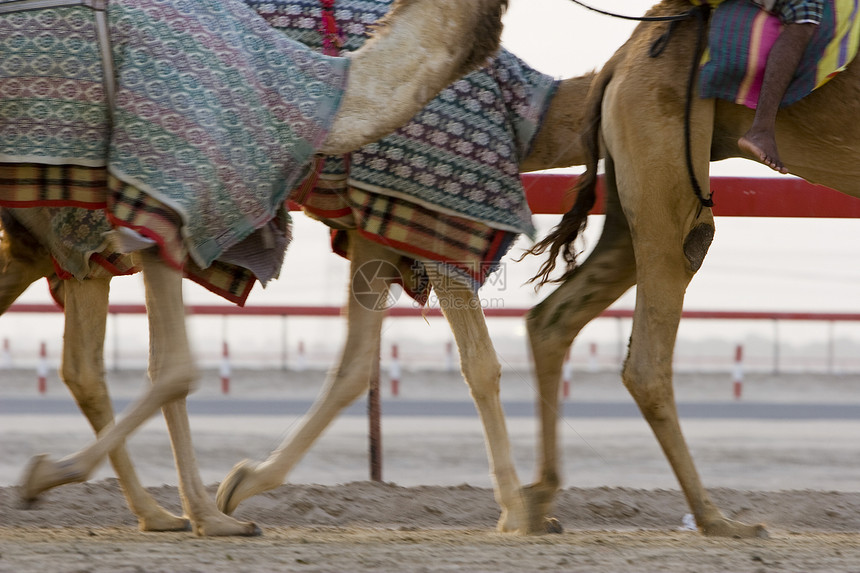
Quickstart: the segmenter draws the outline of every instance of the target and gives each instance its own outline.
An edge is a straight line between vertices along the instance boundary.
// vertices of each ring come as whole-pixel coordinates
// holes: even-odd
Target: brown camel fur
[[[497,48],[501,27],[501,16],[507,0],[400,0],[381,24],[374,37],[359,50],[347,56],[352,60],[349,79],[342,105],[326,140],[318,151],[327,154],[342,154],[374,141],[409,120],[427,101],[461,75],[485,60]],[[197,535],[258,535],[259,529],[252,523],[240,522],[220,512],[205,490],[196,466],[184,398],[193,388],[197,375],[191,355],[185,325],[180,272],[166,264],[152,251],[141,251],[138,256],[144,279],[150,331],[150,359],[149,370],[152,386],[114,425],[102,431],[96,442],[56,462],[42,455],[34,459],[23,479],[22,495],[31,500],[50,487],[85,480],[105,457],[122,444],[127,436],[161,407],[166,418],[179,476],[179,487],[184,509]],[[507,475],[504,465],[514,468],[508,457],[499,464],[502,475]],[[503,423],[498,431],[506,446],[506,433]],[[499,410],[494,419],[501,419],[501,409],[491,403],[488,408]],[[500,497],[519,499],[517,491]],[[82,360],[83,348],[77,348],[74,355]],[[107,290],[103,288],[102,303],[106,307]],[[521,503],[516,516],[523,521]]]
[[[637,288],[632,334],[621,378],[651,426],[676,475],[701,532],[707,535],[742,537],[765,535],[764,527],[735,522],[724,517],[705,491],[681,432],[672,387],[673,352],[686,287],[702,263],[714,233],[713,213],[694,196],[684,156],[684,117],[686,73],[696,46],[696,23],[688,20],[678,25],[663,54],[649,58],[649,50],[668,24],[642,23],[597,76],[587,107],[591,127],[586,138],[591,153],[576,205],[535,252],[549,251],[551,262],[560,251],[569,265],[556,290],[530,312],[527,323],[539,386],[542,424],[538,480],[529,490],[530,517],[540,523],[549,511],[560,480],[557,459],[558,388],[565,352],[581,329],[633,285]],[[791,173],[855,196],[860,196],[860,167],[855,159],[860,142],[860,124],[843,119],[860,114],[860,64],[855,60],[845,71],[801,101],[778,112],[776,134],[781,157]],[[728,102],[694,98],[691,116],[691,142],[693,169],[702,188],[707,189],[709,161],[742,156],[737,143],[752,123],[754,111]],[[582,264],[575,265],[573,243],[585,222],[585,214],[593,203],[598,136],[604,143],[607,194],[605,227],[595,249]],[[651,11],[651,15],[680,14],[691,7],[683,0],[665,0]],[[545,282],[555,262],[544,267],[539,278]]]
[[[377,353],[384,313],[370,311],[358,304],[351,304],[348,316],[348,337],[340,363],[333,371],[319,400],[302,424],[273,456],[271,465],[281,464],[266,476],[245,462],[238,465],[219,489],[218,503],[221,511],[232,511],[243,500],[252,495],[280,485],[289,471],[341,409],[353,401],[366,390],[369,380],[370,364],[367,358]],[[106,424],[97,425],[90,411],[106,412],[107,420],[112,420],[104,375],[103,342],[108,300],[109,280],[88,280],[102,285],[88,288],[78,281],[65,281],[62,288],[66,302],[66,335],[61,373],[96,431]],[[578,135],[582,129],[582,111],[593,73],[560,82],[541,128],[536,135],[529,155],[521,163],[523,171],[582,164],[585,156]],[[446,305],[451,309],[446,312],[460,350],[464,376],[472,391],[498,396],[499,367],[480,309],[480,305],[471,304],[476,296],[467,289],[452,287],[449,278],[436,287],[440,301],[453,297],[463,299]],[[8,228],[1,244],[0,256],[5,255],[6,269],[0,276],[0,314],[4,311],[31,282],[54,271],[49,256],[21,227]],[[120,455],[127,460],[124,448],[120,447],[110,455],[133,512],[139,517],[141,528],[147,530],[169,529],[150,516],[160,514],[159,509],[140,485],[131,464],[115,463],[114,456]],[[367,260],[385,260],[396,264],[399,254],[351,233],[351,267],[356,268]],[[484,407],[481,411],[488,419],[487,432],[503,421],[493,420],[494,408]],[[505,445],[500,445],[490,456],[490,461],[504,456]],[[499,527],[509,530],[508,519],[503,516]],[[73,333],[85,331],[93,334],[86,338]],[[84,311],[75,311],[71,305],[78,305]],[[79,290],[86,292],[80,295],[70,293]],[[439,290],[447,284],[448,291]],[[86,344],[87,350],[77,349]],[[83,393],[90,399],[78,397]]]

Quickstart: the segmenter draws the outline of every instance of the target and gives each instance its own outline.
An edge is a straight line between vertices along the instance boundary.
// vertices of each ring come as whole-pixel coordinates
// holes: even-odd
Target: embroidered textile
[[[339,104],[347,73],[347,60],[320,55],[279,33],[238,0],[112,0],[107,11],[117,88],[115,109],[109,114],[104,93],[94,11],[85,7],[64,7],[0,15],[0,162],[7,163],[71,164],[106,168],[117,181],[110,186],[109,216],[113,223],[132,228],[168,249],[164,256],[179,266],[188,256],[204,269],[226,251],[277,217],[288,191],[302,179],[314,150],[324,139]],[[4,206],[64,205],[47,197],[20,198],[1,196]],[[150,225],[150,207],[155,204],[174,219],[162,228]],[[263,282],[276,275],[284,250],[272,249],[273,260],[258,278]]]
[[[414,278],[403,286],[420,302],[426,299],[427,276],[413,260],[442,262],[442,271],[465,281],[477,291],[521,232],[533,234],[531,218],[519,177],[518,162],[527,155],[558,82],[534,70],[504,49],[489,64],[457,81],[428,104],[413,120],[390,136],[350,154],[349,166],[339,157],[327,157],[317,179],[296,191],[292,197],[307,213],[337,230],[356,228],[367,238],[388,246],[404,254],[400,269],[410,269]],[[313,33],[321,11],[316,0],[249,2],[272,25],[321,50],[321,35]],[[388,11],[391,0],[338,0],[335,11],[345,51],[360,48],[373,23]],[[345,233],[333,233],[333,249],[346,255]]]
[[[404,199],[440,212],[469,218],[496,228],[533,235],[534,229],[519,176],[518,164],[527,154],[557,85],[554,79],[529,67],[514,55],[503,49],[487,65],[457,81],[438,95],[407,124],[388,137],[352,153],[348,170],[349,184],[367,191]],[[318,0],[281,0],[262,2],[248,1],[272,26],[317,49],[322,49],[322,37],[318,31],[321,11]],[[363,44],[375,21],[388,12],[392,0],[338,0],[335,5],[335,15],[343,37],[343,50],[356,50]],[[346,176],[347,168],[342,158],[327,158],[321,177],[329,179]]]

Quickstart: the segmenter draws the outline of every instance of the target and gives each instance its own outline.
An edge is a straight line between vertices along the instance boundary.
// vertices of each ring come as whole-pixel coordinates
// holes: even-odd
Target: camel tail
[[[576,198],[572,207],[563,217],[560,223],[543,239],[522,256],[549,254],[535,276],[527,282],[536,282],[536,289],[546,284],[562,282],[575,271],[577,254],[574,243],[586,227],[588,215],[596,201],[597,168],[600,157],[600,132],[603,95],[612,77],[612,60],[603,69],[593,84],[586,105],[586,125],[581,135],[586,157],[586,170],[578,179],[573,189],[576,194]],[[566,270],[561,277],[554,279],[550,278],[556,267],[559,254],[565,262]]]

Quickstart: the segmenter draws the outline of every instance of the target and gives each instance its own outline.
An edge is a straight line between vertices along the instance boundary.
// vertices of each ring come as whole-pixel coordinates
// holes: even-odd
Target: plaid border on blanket
[[[20,208],[49,204],[55,206],[81,207],[91,209],[98,209],[106,207],[107,185],[105,170],[75,165],[9,164],[0,163],[0,194],[4,199],[4,203],[11,207]]]
[[[333,184],[324,192],[314,193],[308,196],[302,206],[306,213],[333,228],[332,241],[334,250],[343,256],[347,256],[346,229],[356,229],[364,237],[401,253],[404,258],[398,266],[402,269],[409,269],[411,277],[404,280],[403,287],[419,303],[425,303],[429,294],[429,284],[421,263],[439,263],[439,268],[445,274],[464,281],[477,291],[491,273],[498,268],[500,259],[505,255],[516,239],[517,233],[496,229],[470,219],[442,213],[402,199],[374,193],[350,186]]]
[[[126,215],[125,225],[164,231],[155,235],[168,238],[178,245],[182,244],[171,221],[177,216],[147,195],[109,175],[104,167],[32,164],[0,164],[0,184],[4,197],[16,205],[9,207],[17,219],[36,235],[45,238],[45,234],[31,227],[38,225],[63,225],[65,233],[47,236],[58,241],[57,245],[47,246],[54,256],[56,276],[61,279],[123,275],[137,272],[130,255],[119,253],[111,245],[92,253],[87,260],[85,255],[94,248],[92,226],[108,229],[105,196],[114,206],[114,214]],[[216,261],[204,270],[187,259],[183,271],[187,277],[215,293],[239,305],[243,305],[256,280],[252,272],[241,267]],[[56,279],[48,277],[55,300],[62,304],[56,294]],[[58,209],[54,207],[75,207],[79,209]],[[42,208],[32,209],[28,207],[38,204]],[[73,243],[76,237],[80,239],[80,244]]]

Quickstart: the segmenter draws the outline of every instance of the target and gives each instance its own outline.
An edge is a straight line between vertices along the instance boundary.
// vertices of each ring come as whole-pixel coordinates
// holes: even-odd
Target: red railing
[[[327,317],[335,317],[342,315],[342,308],[334,306],[310,305],[251,305],[244,307],[225,305],[186,305],[187,312],[192,315],[209,316],[240,316]],[[688,319],[733,320],[774,320],[838,322],[845,321],[860,321],[860,313],[772,311],[713,311],[689,310],[682,312],[682,317]],[[440,308],[392,307],[386,311],[389,317],[442,317]],[[55,304],[23,303],[13,305],[6,311],[13,313],[58,313],[63,311]],[[531,309],[527,308],[487,308],[482,312],[489,318],[521,318]],[[145,314],[146,310],[144,304],[111,304],[108,311],[112,314]],[[633,318],[633,309],[608,309],[601,314],[600,318]]]
[[[714,214],[718,216],[747,217],[860,218],[860,200],[829,188],[791,177],[771,178],[727,177],[710,178],[710,188],[714,194]],[[576,196],[571,192],[578,175],[550,174],[524,174],[522,177],[530,207],[535,214],[555,214],[567,212]],[[598,201],[592,213],[598,214],[603,212],[602,183],[598,185]]]
[[[793,177],[764,178],[714,177],[710,179],[710,189],[714,192],[716,205],[714,211],[717,216],[750,217],[798,217],[841,218],[860,217],[860,200]],[[532,211],[537,214],[557,214],[565,211],[572,204],[574,196],[572,190],[578,176],[574,174],[540,174],[523,174],[523,182]],[[689,310],[682,313],[685,319],[796,321],[860,322],[860,313],[771,312],[747,311],[713,311]],[[226,305],[189,305],[188,310],[193,315],[330,317],[339,316],[342,309],[331,306],[251,306],[242,308]],[[391,317],[436,317],[441,315],[438,308],[424,310],[407,307],[394,307],[388,311]],[[8,312],[31,313],[58,313],[58,308],[50,304],[15,304]],[[520,318],[527,312],[527,308],[485,308],[485,315],[490,318]],[[145,307],[141,304],[115,304],[110,307],[111,314],[145,314]],[[633,311],[628,309],[610,309],[601,314],[603,318],[631,318]],[[602,213],[602,200],[598,200],[594,213]],[[598,193],[602,194],[602,185],[598,185]]]

